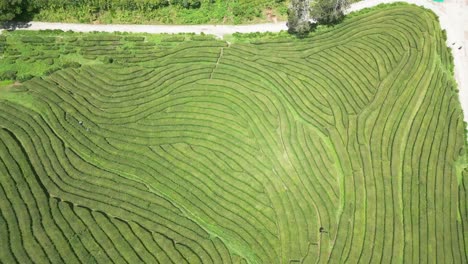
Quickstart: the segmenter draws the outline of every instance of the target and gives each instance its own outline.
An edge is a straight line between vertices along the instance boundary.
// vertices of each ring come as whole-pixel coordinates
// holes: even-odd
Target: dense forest
[[[81,22],[124,23],[214,23],[220,22],[229,23],[241,23],[261,19],[266,12],[275,13],[279,16],[285,15],[287,8],[287,0],[0,0],[0,21],[6,21],[14,19],[21,20],[27,20],[32,19],[48,21]]]

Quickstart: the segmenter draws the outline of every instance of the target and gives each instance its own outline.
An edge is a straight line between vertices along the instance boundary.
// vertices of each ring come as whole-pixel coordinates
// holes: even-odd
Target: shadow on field
[[[11,31],[18,29],[24,28],[28,28],[31,27],[31,23],[29,22],[10,21],[9,21],[1,23],[0,24],[0,30],[3,29]]]

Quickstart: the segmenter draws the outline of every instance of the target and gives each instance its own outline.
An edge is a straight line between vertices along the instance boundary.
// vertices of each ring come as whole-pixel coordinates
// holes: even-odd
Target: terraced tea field
[[[280,39],[228,44],[222,41],[189,41],[167,46],[137,39],[142,44],[119,46],[124,36],[108,41],[111,49],[102,44],[99,52],[82,44],[73,48],[83,66],[58,70],[46,77],[36,77],[18,86],[0,87],[0,263],[21,263],[299,263],[402,263],[468,263],[468,178],[465,128],[450,57],[443,34],[433,13],[414,6],[396,5],[352,16],[335,28],[302,40]],[[65,41],[54,50],[65,51]]]

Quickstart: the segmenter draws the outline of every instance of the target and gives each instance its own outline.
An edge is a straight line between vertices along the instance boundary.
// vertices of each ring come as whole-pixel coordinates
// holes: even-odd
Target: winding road
[[[57,29],[66,31],[70,30],[80,32],[89,32],[93,31],[112,32],[155,33],[194,33],[198,34],[202,33],[215,35],[220,38],[227,34],[231,34],[237,32],[243,33],[254,32],[277,32],[287,29],[285,22],[245,25],[131,25],[109,24],[105,25],[37,22],[34,21],[22,24],[14,24],[8,25],[9,28],[20,30],[34,30]],[[458,84],[460,99],[465,114],[463,119],[468,123],[468,12],[468,0],[447,0],[442,3],[438,3],[427,0],[404,0],[406,2],[422,6],[432,10],[439,16],[441,27],[447,31],[447,45],[452,48],[455,65],[455,78]],[[402,0],[364,0],[360,2],[352,4],[348,12],[351,12],[385,3],[401,2]]]

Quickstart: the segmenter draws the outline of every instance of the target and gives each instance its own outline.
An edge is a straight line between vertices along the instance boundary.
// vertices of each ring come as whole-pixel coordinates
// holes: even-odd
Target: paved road
[[[457,81],[460,92],[460,98],[465,114],[464,120],[468,122],[468,13],[468,0],[447,0],[443,3],[437,3],[427,0],[403,0],[407,2],[423,6],[432,10],[438,15],[442,28],[446,29],[448,38],[447,45],[451,47],[454,56],[455,68],[455,78]],[[221,38],[225,35],[237,32],[245,33],[252,32],[277,32],[287,29],[285,22],[247,25],[120,25],[114,24],[104,25],[82,24],[58,23],[33,22],[20,25],[16,24],[11,26],[17,29],[28,30],[60,29],[65,31],[70,30],[80,32],[100,31],[107,32],[116,32],[114,31],[141,33],[181,33],[183,32],[212,34]],[[349,11],[350,12],[384,3],[398,2],[402,0],[364,0],[352,5]]]

